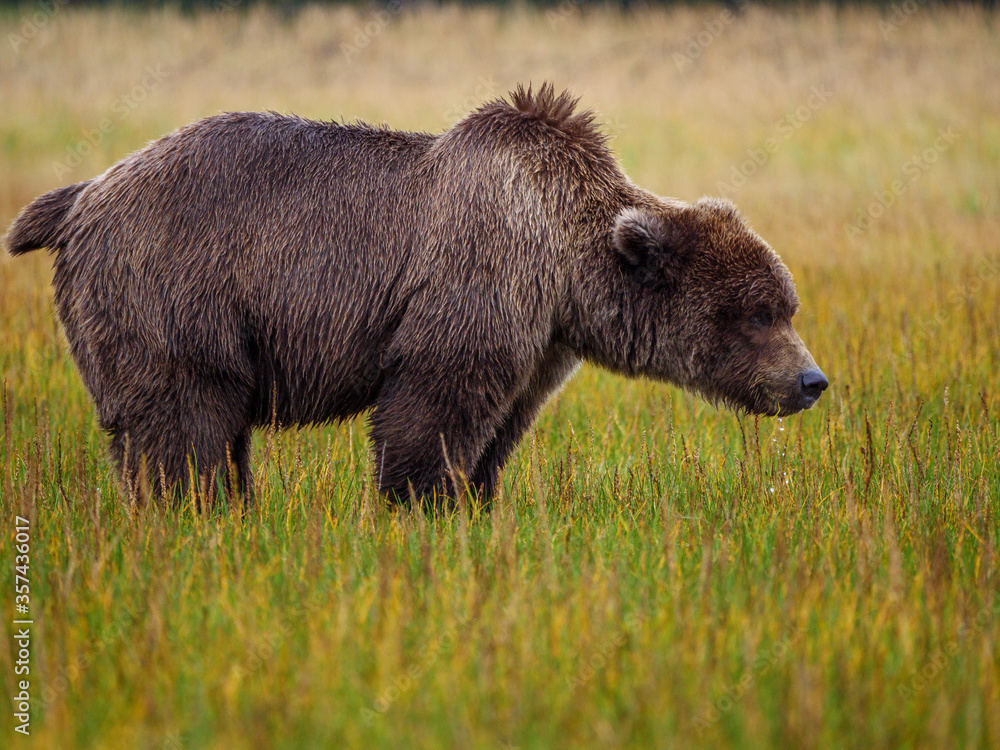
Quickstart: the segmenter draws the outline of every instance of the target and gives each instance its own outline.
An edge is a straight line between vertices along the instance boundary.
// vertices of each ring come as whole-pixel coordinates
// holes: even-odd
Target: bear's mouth
[[[778,410],[773,413],[768,413],[768,416],[774,416],[781,417],[790,416],[809,409],[819,400],[819,396],[813,396],[800,393],[796,393],[782,398],[777,398],[777,402]]]
[[[783,395],[778,391],[765,383],[758,381],[743,389],[729,393],[713,393],[708,396],[711,401],[722,404],[738,413],[772,417],[783,417],[790,416],[810,408],[818,401],[818,397],[809,396],[798,393]]]

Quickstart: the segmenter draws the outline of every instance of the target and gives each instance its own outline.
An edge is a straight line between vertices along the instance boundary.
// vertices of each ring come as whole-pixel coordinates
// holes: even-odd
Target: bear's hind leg
[[[251,429],[247,428],[236,437],[234,443],[230,449],[230,460],[233,467],[227,472],[226,491],[229,498],[241,498],[245,510],[253,506],[254,496],[253,479],[250,464],[250,458],[252,443]]]
[[[252,485],[249,466],[250,434],[247,422],[249,395],[233,381],[221,378],[201,378],[182,371],[168,377],[136,379],[126,391],[127,398],[118,404],[114,419],[102,419],[102,423],[111,434],[111,451],[127,492],[140,493],[148,486],[154,498],[164,494],[176,502],[189,496],[192,478],[200,504],[214,502],[219,491],[247,502]],[[240,487],[230,487],[230,461]]]

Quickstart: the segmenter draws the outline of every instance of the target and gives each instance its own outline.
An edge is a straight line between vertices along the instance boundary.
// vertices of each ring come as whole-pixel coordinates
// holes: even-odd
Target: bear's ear
[[[616,219],[612,235],[613,245],[621,260],[624,267],[644,274],[655,269],[664,270],[680,257],[681,246],[676,227],[670,226],[659,216],[649,211],[634,207],[629,207],[622,210]]]

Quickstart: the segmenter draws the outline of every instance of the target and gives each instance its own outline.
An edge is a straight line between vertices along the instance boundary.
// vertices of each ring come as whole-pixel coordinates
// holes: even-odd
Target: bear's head
[[[791,275],[776,253],[750,228],[729,201],[705,198],[691,205],[665,200],[622,209],[615,222],[611,239],[625,277],[630,279],[637,299],[637,311],[656,331],[643,374],[675,382],[702,394],[710,400],[750,413],[783,417],[811,407],[829,384],[793,327],[792,318],[800,306]]]

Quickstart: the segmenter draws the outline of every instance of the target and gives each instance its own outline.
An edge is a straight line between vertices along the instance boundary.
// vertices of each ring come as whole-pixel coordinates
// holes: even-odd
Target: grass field
[[[685,199],[726,192],[787,261],[803,303],[796,327],[833,384],[814,410],[783,421],[737,418],[663,384],[629,381],[586,367],[545,412],[506,470],[494,512],[436,517],[385,509],[372,488],[363,423],[257,436],[253,458],[259,501],[253,512],[129,506],[119,489],[91,406],[54,318],[46,254],[0,260],[0,374],[4,382],[0,452],[0,588],[5,622],[0,671],[6,696],[15,697],[15,515],[30,520],[30,738],[17,735],[10,701],[0,712],[0,746],[59,748],[541,748],[596,747],[983,748],[1000,746],[1000,397],[1000,46],[995,15],[920,7],[909,15],[822,7],[727,16],[720,7],[630,13],[579,7],[569,0],[551,11],[432,8],[404,12],[312,7],[293,17],[231,7],[192,16],[32,6],[0,17],[0,227],[40,192],[91,177],[154,137],[219,110],[272,109],[318,118],[364,118],[408,129],[442,130],[470,107],[531,79],[571,87],[601,113],[628,174],[646,188]]]

